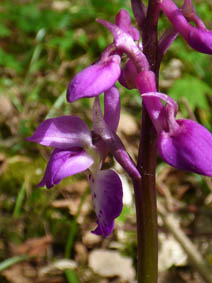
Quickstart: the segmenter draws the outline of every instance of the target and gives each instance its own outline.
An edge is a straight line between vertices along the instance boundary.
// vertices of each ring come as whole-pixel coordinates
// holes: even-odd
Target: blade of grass
[[[31,60],[30,61],[28,70],[25,77],[24,86],[26,90],[28,86],[30,81],[30,76],[33,72],[34,67],[36,62],[39,60],[41,53],[43,49],[43,42],[42,42],[46,34],[46,30],[43,28],[37,32],[36,39],[36,41],[37,45],[36,45],[32,54]]]
[[[77,226],[77,220],[79,216],[81,209],[81,208],[84,203],[89,192],[89,189],[87,188],[82,196],[81,201],[78,208],[76,215],[75,215],[73,220],[71,222],[68,237],[66,244],[65,251],[65,256],[66,258],[70,258],[71,257],[71,253],[74,242],[75,237],[78,229]]]
[[[64,272],[67,279],[68,283],[79,283],[79,281],[77,275],[75,271],[71,269],[66,269],[68,270],[64,270],[66,271]]]
[[[45,118],[46,119],[54,117],[55,113],[57,110],[58,109],[63,105],[64,102],[65,104],[66,98],[66,90],[64,90],[61,94],[56,100],[55,102],[50,109]]]
[[[43,44],[42,42],[46,34],[46,32],[44,28],[43,28],[39,30],[36,36],[36,42],[37,44],[34,49],[30,62],[27,76],[30,75],[33,70],[33,66],[35,63],[39,58],[41,54],[43,48]]]
[[[26,189],[26,181],[25,181],[22,186],[20,190],[19,191],[16,202],[15,207],[13,213],[13,217],[19,217],[21,214],[21,210],[24,200]]]
[[[5,260],[2,262],[0,262],[0,272],[4,271],[5,270],[11,266],[22,261],[24,261],[29,258],[28,256],[24,255],[19,255],[21,256],[16,256]]]

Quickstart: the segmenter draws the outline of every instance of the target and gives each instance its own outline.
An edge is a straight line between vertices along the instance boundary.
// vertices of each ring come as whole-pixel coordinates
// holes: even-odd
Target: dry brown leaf
[[[87,260],[88,256],[88,252],[86,247],[80,242],[76,242],[75,247],[76,256],[75,257],[76,262],[83,264],[83,263],[85,264]]]
[[[0,175],[2,175],[5,171],[7,168],[7,161],[6,156],[2,153],[0,153]]]
[[[17,264],[16,264],[2,272],[2,275],[11,283],[32,283],[36,282],[34,280],[36,277],[37,273],[35,269],[29,263],[25,262]]]
[[[77,181],[72,184],[68,186],[66,186],[61,189],[61,193],[63,194],[65,198],[69,197],[71,195],[76,193],[77,194],[82,195],[85,191],[88,186],[88,181],[86,180],[79,180],[81,181]]]
[[[36,267],[32,266],[29,262],[23,262],[14,265],[8,269],[2,272],[2,275],[11,283],[64,283],[66,282],[64,278],[65,277],[61,275],[47,276],[40,276],[40,275],[37,271]]]
[[[37,278],[36,277],[35,281],[32,282],[34,283],[65,283],[67,282],[63,276],[57,276],[49,277],[45,276],[47,277]]]
[[[19,255],[23,254],[35,257],[42,257],[46,254],[47,248],[48,248],[51,243],[52,245],[53,240],[51,235],[47,235],[45,236],[40,238],[36,238],[30,239],[18,246],[17,246],[13,244],[9,245],[11,246],[11,250],[14,255]]]
[[[133,116],[125,112],[122,112],[120,116],[120,120],[118,128],[118,133],[124,133],[126,135],[134,135],[137,131],[138,129],[136,121]]]
[[[73,215],[75,215],[77,213],[79,205],[80,205],[80,198],[74,199],[70,199],[71,198],[67,199],[62,199],[53,201],[51,204],[54,208],[66,208],[68,209],[70,214]]]

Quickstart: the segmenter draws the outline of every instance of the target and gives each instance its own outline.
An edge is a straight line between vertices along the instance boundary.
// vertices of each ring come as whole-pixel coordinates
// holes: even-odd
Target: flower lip
[[[176,131],[171,133],[163,131],[158,135],[158,140],[157,144],[160,155],[166,162],[176,168],[200,174],[207,176],[212,176],[212,134],[205,128],[201,125],[194,121],[185,119],[176,120],[179,126]]]
[[[91,176],[90,180],[91,190],[94,206],[95,211],[97,216],[97,221],[98,227],[92,232],[98,235],[102,235],[106,237],[111,234],[114,226],[114,219],[118,217],[122,210],[123,205],[122,200],[123,195],[122,188],[122,184],[120,179],[118,175],[115,171],[108,169],[110,170],[105,170],[99,171],[96,175],[94,179]]]

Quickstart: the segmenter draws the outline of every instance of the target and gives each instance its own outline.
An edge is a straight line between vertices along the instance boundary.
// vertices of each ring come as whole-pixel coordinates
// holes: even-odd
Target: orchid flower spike
[[[102,163],[107,153],[107,144],[98,138],[98,133],[92,133],[86,123],[77,116],[62,116],[57,118],[47,119],[40,124],[35,132],[28,140],[46,146],[50,146],[54,148],[49,160],[44,176],[38,186],[47,186],[48,189],[60,182],[64,178],[88,170],[88,174],[94,207],[97,217],[97,228],[92,232],[98,235],[102,235],[106,237],[112,232],[115,218],[120,215],[122,208],[122,186],[121,181],[117,173],[111,169],[107,170],[101,170]],[[118,91],[113,90],[105,95],[105,120],[112,134],[117,130],[120,113],[120,101]],[[114,103],[112,108],[111,99]]]
[[[164,159],[164,161],[176,168],[196,173],[207,176],[212,176],[212,134],[208,130],[198,123],[194,121],[186,119],[175,119],[176,114],[177,110],[177,105],[175,101],[166,95],[161,93],[152,92],[143,94],[142,96],[152,98],[158,97],[167,103],[163,108],[157,121],[154,125],[158,125],[160,120],[162,127],[156,128],[158,134],[157,145],[160,156]],[[148,111],[151,111],[149,107]]]
[[[192,2],[187,0],[184,4],[182,10],[179,9],[172,0],[162,0],[160,4],[161,8],[173,25],[176,31],[180,33],[191,47],[199,52],[208,54],[212,54],[212,31],[206,29],[202,21],[195,14]],[[196,23],[197,27],[192,26],[187,20],[191,20]]]

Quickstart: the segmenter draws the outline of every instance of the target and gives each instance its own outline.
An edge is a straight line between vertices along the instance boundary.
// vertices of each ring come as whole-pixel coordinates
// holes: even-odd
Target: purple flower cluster
[[[102,170],[102,165],[106,156],[111,153],[133,180],[142,178],[116,133],[120,115],[120,96],[115,84],[118,80],[127,89],[138,89],[157,133],[157,145],[158,151],[163,160],[174,167],[212,177],[212,136],[210,132],[198,123],[190,120],[175,118],[178,107],[176,102],[166,95],[157,91],[155,75],[150,69],[149,63],[143,52],[139,31],[131,25],[130,17],[126,10],[121,10],[116,18],[115,24],[100,19],[96,20],[103,25],[113,34],[114,40],[103,52],[98,62],[88,67],[76,75],[69,84],[67,92],[67,100],[71,103],[79,99],[87,97],[95,97],[93,109],[93,130],[90,130],[86,123],[76,116],[64,116],[46,120],[42,122],[33,135],[28,140],[46,146],[53,147],[53,151],[49,160],[45,174],[39,185],[49,188],[57,184],[64,178],[85,171],[87,173],[90,184],[94,207],[97,218],[97,227],[93,232],[99,235],[107,236],[112,232],[115,218],[120,215],[122,208],[122,184],[118,175],[113,169]],[[183,7],[179,9],[171,0],[163,0],[160,4],[161,9],[173,25],[164,33],[159,41],[158,50],[158,56],[161,57],[166,51],[178,34],[181,34],[191,47],[200,52],[212,54],[212,33],[206,29],[204,25],[195,12],[191,0],[185,0]],[[141,28],[146,15],[146,10],[143,3],[135,13],[136,18]],[[104,92],[104,116],[102,112],[98,96]],[[123,54],[128,57],[125,64],[121,69],[121,63]],[[197,27],[192,26],[188,21],[193,21]],[[135,0],[133,8],[135,8],[137,1]]]

